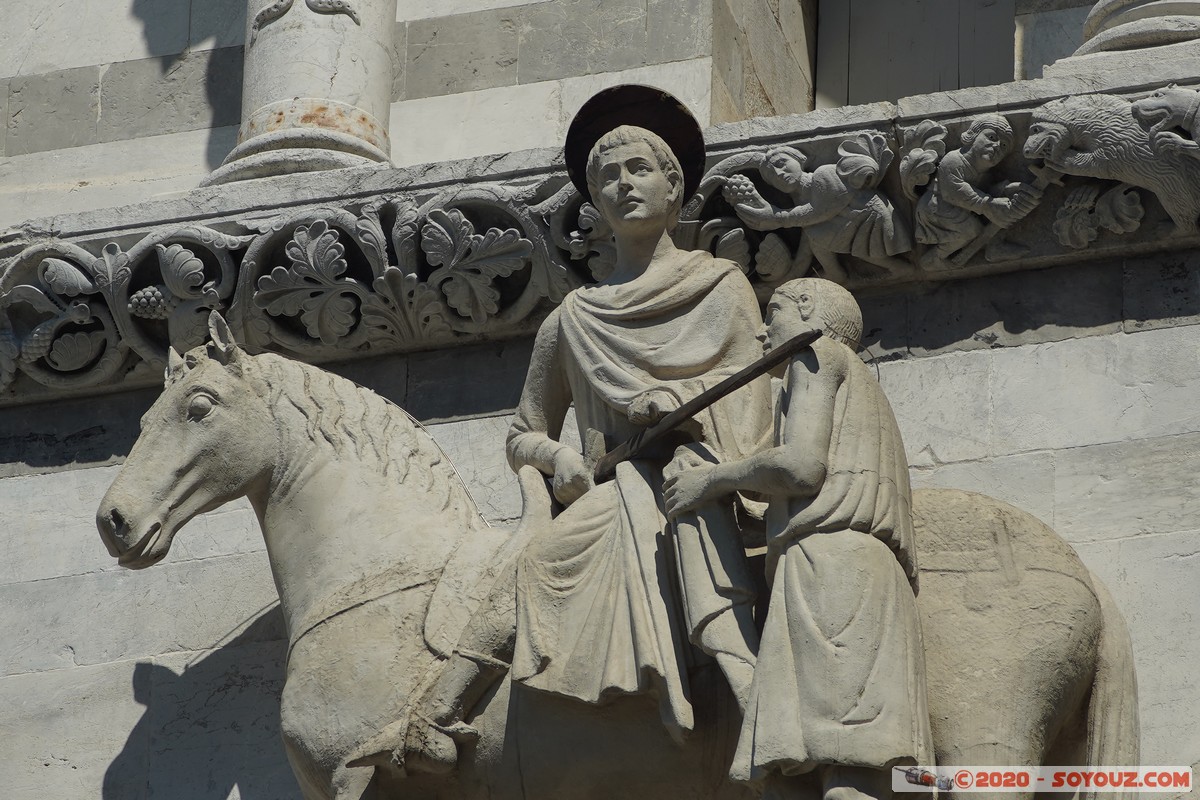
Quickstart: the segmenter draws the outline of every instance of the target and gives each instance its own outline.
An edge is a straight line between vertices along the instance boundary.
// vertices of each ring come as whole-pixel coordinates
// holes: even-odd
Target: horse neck
[[[306,437],[293,451],[301,454],[276,468],[268,489],[251,500],[259,517],[281,603],[292,637],[301,634],[301,628],[327,614],[389,592],[436,581],[451,552],[464,535],[485,526],[465,492],[449,486],[449,497],[433,495],[415,466],[405,478],[385,474],[377,464],[338,458]]]

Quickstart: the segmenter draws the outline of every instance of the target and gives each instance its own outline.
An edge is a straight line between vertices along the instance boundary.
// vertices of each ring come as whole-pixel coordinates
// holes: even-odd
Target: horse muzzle
[[[170,536],[164,536],[163,526],[158,522],[153,522],[146,531],[139,533],[131,526],[116,507],[106,508],[102,507],[97,516],[97,525],[101,538],[110,554],[117,559],[120,565],[133,569],[141,569],[155,564],[165,556],[170,543]]]

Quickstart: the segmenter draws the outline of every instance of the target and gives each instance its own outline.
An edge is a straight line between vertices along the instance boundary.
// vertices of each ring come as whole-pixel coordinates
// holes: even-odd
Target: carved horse
[[[380,800],[384,798],[505,798],[575,800],[626,798],[751,798],[752,793],[725,780],[739,726],[735,705],[710,666],[691,675],[697,730],[680,746],[660,723],[657,700],[631,695],[597,707],[501,681],[469,720],[481,738],[462,747],[458,770],[449,776],[401,775],[394,767],[348,767],[427,685],[485,587],[488,568],[518,536],[486,525],[447,458],[409,415],[373,393],[319,369],[270,354],[250,356],[237,346],[224,320],[214,313],[209,326],[214,343],[180,356],[171,350],[164,392],[142,420],[142,433],[98,510],[97,523],[108,550],[124,566],[140,570],[164,559],[179,528],[194,516],[246,494],[259,518],[289,634],[286,680],[281,699],[281,726],[286,752],[306,800]],[[924,566],[920,599],[926,641],[930,708],[938,757],[945,764],[1137,763],[1137,735],[1128,636],[1100,588],[1063,540],[1025,513],[980,495],[941,490],[916,494],[915,515]],[[549,518],[544,480],[529,467],[519,476],[528,518]]]

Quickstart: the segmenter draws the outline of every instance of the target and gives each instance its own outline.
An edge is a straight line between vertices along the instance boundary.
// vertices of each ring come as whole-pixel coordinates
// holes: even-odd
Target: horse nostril
[[[118,546],[124,544],[123,537],[128,528],[127,524],[120,512],[115,507],[107,513],[106,518],[108,531],[115,541]]]

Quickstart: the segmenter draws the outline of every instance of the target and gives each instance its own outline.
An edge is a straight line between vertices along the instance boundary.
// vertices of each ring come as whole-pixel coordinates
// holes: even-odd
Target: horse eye
[[[187,413],[188,417],[193,420],[198,420],[207,416],[214,409],[215,404],[212,398],[207,395],[201,394],[194,395],[188,404]]]

